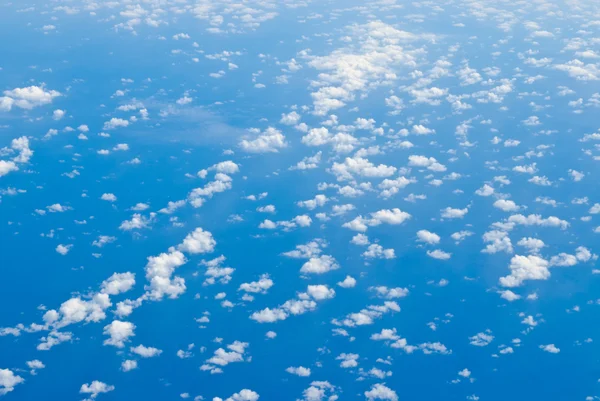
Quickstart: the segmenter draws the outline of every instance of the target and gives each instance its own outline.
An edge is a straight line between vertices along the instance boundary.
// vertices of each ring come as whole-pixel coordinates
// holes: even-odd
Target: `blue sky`
[[[343,400],[599,400],[595,314],[600,290],[597,280],[600,191],[598,187],[600,75],[597,5],[592,2],[513,2],[480,0],[432,2],[372,1],[361,2],[152,0],[102,2],[61,0],[53,2],[5,2],[0,8],[0,182],[0,304],[0,399],[257,401],[274,400],[330,401]]]

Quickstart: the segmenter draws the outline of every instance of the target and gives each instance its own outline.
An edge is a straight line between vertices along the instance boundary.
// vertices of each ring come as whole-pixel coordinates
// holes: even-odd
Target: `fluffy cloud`
[[[90,384],[83,384],[80,389],[80,393],[85,394],[90,394],[91,399],[95,399],[99,394],[106,393],[113,391],[116,388],[112,385],[108,385],[105,383],[95,380]]]
[[[372,388],[364,393],[365,397],[370,401],[377,400],[398,401],[398,397],[395,391],[394,391],[383,384],[376,384],[371,387]]]
[[[104,341],[104,345],[110,345],[114,346],[118,348],[122,348],[125,346],[125,342],[128,342],[130,337],[134,336],[135,325],[129,322],[115,320],[108,325],[104,327],[104,334],[111,337]]]
[[[61,96],[60,92],[53,90],[47,90],[42,86],[28,86],[30,87],[18,88],[4,91],[4,97],[0,97],[0,111],[10,111],[13,106],[29,110],[33,108],[51,103],[55,97]]]
[[[256,137],[253,139],[244,139],[240,141],[239,145],[242,150],[249,153],[276,153],[281,149],[286,147],[287,145],[284,135],[278,130],[272,127],[269,127],[262,132],[258,130],[250,130]]]
[[[501,277],[499,281],[502,286],[507,287],[517,287],[527,280],[547,280],[550,276],[550,272],[548,269],[549,264],[546,260],[534,255],[523,256],[519,255],[515,255],[511,260],[510,265],[511,274],[505,277]]]
[[[24,382],[25,380],[21,377],[14,374],[14,372],[8,369],[0,369],[0,396],[8,393],[14,390],[15,386]]]

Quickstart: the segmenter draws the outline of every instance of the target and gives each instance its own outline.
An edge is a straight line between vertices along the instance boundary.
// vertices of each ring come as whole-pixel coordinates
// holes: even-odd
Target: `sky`
[[[0,400],[124,400],[263,401],[600,400],[599,331],[600,290],[597,246],[600,233],[600,126],[600,3],[586,0],[311,1],[307,0],[51,0],[0,2],[0,330]]]

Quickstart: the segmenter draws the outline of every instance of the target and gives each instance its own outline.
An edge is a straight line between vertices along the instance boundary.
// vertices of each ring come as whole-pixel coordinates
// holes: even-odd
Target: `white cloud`
[[[135,327],[134,323],[115,320],[108,325],[104,327],[104,334],[111,337],[104,341],[104,345],[110,345],[114,346],[118,348],[122,348],[125,346],[125,342],[128,342],[130,337],[135,336],[134,331]]]
[[[368,401],[379,400],[398,401],[398,397],[395,391],[394,391],[383,384],[374,384],[370,390],[365,392],[364,394]]]
[[[446,260],[450,259],[452,254],[438,249],[431,251],[427,251],[427,255],[435,259],[442,260]]]
[[[140,344],[139,346],[133,347],[130,348],[131,352],[140,356],[143,358],[150,358],[158,356],[162,353],[162,350],[152,347],[147,347],[143,345]]]
[[[523,284],[524,281],[529,280],[547,280],[550,276],[550,272],[548,269],[549,262],[538,256],[532,255],[524,256],[516,255],[511,259],[510,266],[511,274],[505,277],[501,277],[499,281],[502,286],[507,287],[517,287]]]
[[[311,370],[310,368],[306,368],[302,366],[298,366],[300,367],[287,367],[286,372],[302,377],[309,377],[311,374]]]
[[[505,212],[514,212],[518,211],[522,208],[513,201],[511,200],[502,199],[498,199],[500,200],[495,201],[493,205],[496,208],[501,210]]]
[[[116,387],[112,385],[106,385],[108,384],[95,380],[90,384],[83,384],[80,389],[80,393],[85,394],[90,394],[91,399],[95,399],[98,395],[98,394],[112,392]]]
[[[427,230],[419,230],[417,233],[417,237],[419,242],[423,242],[428,244],[432,244],[434,245],[439,243],[440,241],[440,236],[435,233],[431,232]]]
[[[100,199],[103,200],[111,202],[115,202],[117,199],[117,198],[114,194],[110,193],[103,193]]]
[[[107,279],[102,282],[101,287],[101,291],[109,295],[117,295],[129,291],[135,284],[135,274],[128,272],[124,273],[115,273]]]
[[[281,149],[286,147],[287,143],[283,134],[278,130],[272,127],[269,127],[262,132],[255,130],[253,132],[256,136],[255,138],[250,140],[246,139],[240,140],[239,146],[245,151],[249,153],[276,153]]]
[[[549,344],[545,345],[540,345],[539,348],[546,352],[552,353],[555,354],[560,353],[560,349],[558,348],[553,344]]]
[[[155,221],[155,217],[154,213],[151,213],[150,217],[146,217],[138,213],[132,215],[131,220],[127,220],[123,221],[119,227],[120,230],[126,231],[137,230],[147,228]]]
[[[4,97],[0,97],[0,110],[6,111],[10,111],[13,106],[29,110],[39,106],[45,105],[51,103],[55,97],[61,96],[60,92],[53,90],[47,90],[42,86],[28,86],[30,87],[18,88],[4,91]]]
[[[121,370],[125,372],[126,372],[137,369],[138,365],[137,361],[133,360],[126,360],[122,362],[121,366]]]
[[[337,285],[343,288],[351,288],[355,287],[356,283],[356,279],[350,276],[346,276],[346,278],[342,281],[337,283]]]
[[[318,257],[312,257],[301,267],[300,272],[304,273],[317,274],[323,274],[333,270],[339,269],[339,265],[333,257],[328,255],[322,255]]]
[[[307,294],[311,296],[315,300],[319,301],[327,299],[331,299],[335,297],[335,290],[329,288],[325,285],[309,285],[307,288]]]
[[[111,118],[110,120],[105,122],[103,128],[105,130],[109,130],[113,129],[120,128],[128,127],[130,123],[128,122],[130,121],[119,118]]]
[[[371,244],[368,248],[362,255],[364,257],[370,259],[393,259],[396,257],[394,249],[384,249],[381,245],[377,244]]]
[[[198,227],[192,232],[185,237],[182,243],[178,246],[178,250],[192,254],[209,253],[213,252],[216,245],[216,242],[213,237],[211,233],[202,229]]]
[[[423,167],[434,172],[443,172],[448,169],[442,164],[438,162],[435,158],[417,155],[410,155],[409,158],[409,166],[419,167]]]
[[[460,219],[464,217],[468,212],[468,208],[460,209],[453,208],[449,207],[442,209],[441,214],[442,218],[455,219]]]
[[[10,392],[13,391],[15,386],[24,382],[25,380],[21,377],[14,374],[14,372],[8,369],[0,369],[0,396],[5,395]]]

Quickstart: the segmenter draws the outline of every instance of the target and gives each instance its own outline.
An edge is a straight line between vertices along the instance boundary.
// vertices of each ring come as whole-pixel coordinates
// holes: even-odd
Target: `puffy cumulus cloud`
[[[343,163],[334,162],[331,168],[331,172],[336,175],[338,181],[344,181],[353,180],[355,175],[360,177],[373,178],[379,178],[388,177],[394,174],[397,170],[395,167],[382,164],[375,165],[367,159],[356,157],[351,158],[347,157]]]
[[[110,130],[120,128],[124,128],[129,126],[129,121],[124,119],[118,118],[111,118],[110,120],[105,122],[103,126],[104,131],[105,130]]]
[[[400,306],[394,301],[385,301],[383,305],[370,305],[366,308],[359,311],[347,314],[346,317],[341,320],[335,319],[332,320],[332,324],[339,326],[354,327],[374,324],[375,320],[381,318],[384,314],[394,312],[400,312]]]
[[[10,161],[0,160],[0,177],[4,176],[14,171],[18,171],[19,169],[16,164],[12,161]]]
[[[444,89],[436,87],[429,88],[412,88],[408,89],[408,92],[413,98],[410,103],[417,104],[427,104],[431,106],[439,106],[441,103],[441,98],[448,94],[448,89]]]
[[[125,231],[139,230],[149,228],[156,220],[156,214],[152,213],[147,217],[139,213],[134,213],[130,220],[125,220],[120,223],[119,229]]]
[[[211,233],[202,229],[198,227],[192,232],[185,237],[182,243],[178,246],[178,250],[186,253],[193,254],[210,253],[214,251],[214,247],[216,246],[216,242],[213,237]]]
[[[79,392],[82,394],[90,394],[91,399],[95,399],[99,394],[111,392],[115,389],[115,386],[106,384],[106,383],[99,381],[95,380],[90,384],[86,383],[82,385]]]
[[[541,257],[533,255],[524,256],[516,255],[511,259],[509,267],[511,271],[510,275],[500,278],[499,283],[504,287],[517,287],[523,284],[524,281],[529,280],[547,280],[550,276],[550,272],[548,268],[549,262]]]
[[[235,270],[234,268],[222,266],[222,265],[226,258],[222,255],[214,259],[207,261],[201,261],[201,264],[207,266],[205,273],[206,278],[203,284],[206,285],[211,285],[216,284],[217,280],[222,284],[227,284],[231,280],[231,276]]]
[[[28,163],[35,152],[29,147],[29,139],[24,136],[16,138],[11,141],[11,148],[4,148],[0,149],[0,154],[1,156],[18,153],[10,160],[0,160],[0,177],[7,175],[11,172],[19,170],[18,164]]]
[[[15,374],[12,370],[8,369],[0,369],[0,396],[5,395],[10,392],[13,391],[15,386],[24,382],[25,380],[21,377]]]
[[[548,344],[546,345],[540,345],[539,348],[546,352],[556,354],[560,353],[560,349],[558,348],[553,344]]]
[[[516,225],[534,226],[551,227],[558,227],[564,230],[569,227],[569,223],[566,221],[554,216],[551,216],[547,218],[543,218],[541,215],[535,214],[531,214],[527,216],[516,214],[518,215],[513,215],[508,218],[508,223]]]
[[[417,233],[417,241],[425,243],[434,245],[439,243],[441,239],[440,236],[435,233],[431,232],[427,230],[419,230]]]
[[[342,281],[338,282],[337,285],[343,288],[352,288],[356,286],[356,279],[350,276],[346,276],[346,278]]]
[[[110,295],[117,295],[129,291],[135,284],[135,274],[129,272],[124,273],[115,273],[107,279],[102,282],[101,287],[101,292]]]
[[[100,248],[104,247],[104,245],[112,243],[116,241],[117,239],[116,237],[112,236],[100,235],[96,241],[95,239],[92,243],[92,247],[93,246]]]
[[[206,178],[208,172],[215,171],[218,173],[223,173],[229,175],[237,174],[240,170],[239,165],[229,160],[225,161],[216,164],[206,169],[201,170],[196,174],[201,178]]]
[[[34,152],[30,148],[30,143],[28,138],[24,136],[16,138],[11,141],[11,149],[19,153],[12,159],[16,163],[28,163]]]
[[[376,384],[371,387],[372,388],[364,393],[365,397],[370,401],[377,400],[398,401],[398,397],[395,391],[394,391],[383,384]]]
[[[185,264],[187,260],[184,254],[179,251],[173,251],[168,253],[161,253],[160,255],[148,257],[148,262],[145,269],[146,273],[146,277],[149,283],[146,287],[148,295],[151,299],[158,300],[162,299],[165,295],[171,298],[176,298],[184,292],[186,288],[184,279],[177,277],[172,277],[175,269]]]
[[[158,356],[162,354],[162,350],[158,349],[154,347],[147,347],[141,344],[133,348],[131,346],[130,351],[135,354],[138,355],[143,358],[150,358]]]
[[[312,298],[318,301],[329,299],[335,298],[335,290],[329,288],[325,285],[308,285],[306,293]]]
[[[411,215],[397,208],[392,209],[383,209],[373,213],[371,213],[372,218],[367,221],[367,225],[372,226],[377,226],[381,224],[399,225],[411,218]]]
[[[358,44],[358,47],[340,48],[325,56],[315,57],[304,51],[304,57],[309,59],[308,65],[320,72],[318,79],[314,84],[319,89],[311,94],[313,99],[314,115],[325,115],[332,110],[342,108],[349,102],[353,101],[357,93],[364,93],[379,86],[390,84],[397,79],[396,71],[398,67],[410,68],[415,66],[422,55],[422,51],[405,49],[402,45],[421,40],[433,39],[433,35],[418,35],[397,29],[381,21],[373,21],[366,24],[349,26],[348,30]]]
[[[327,381],[313,381],[310,386],[302,392],[303,398],[299,401],[323,401],[327,396],[327,400],[333,401],[338,399],[338,396],[334,394],[336,388]]]
[[[498,199],[500,200],[495,201],[493,205],[496,208],[501,210],[505,212],[514,212],[518,211],[522,208],[513,201],[511,200],[502,199]]]
[[[298,201],[297,204],[300,207],[306,208],[309,210],[314,210],[315,208],[324,206],[329,200],[326,195],[321,194],[317,194],[314,199],[312,199],[304,201]]]
[[[281,227],[285,231],[290,231],[298,227],[309,227],[312,223],[312,219],[307,215],[299,215],[288,221],[278,221],[276,222],[266,219],[258,225],[260,229],[273,230]]]
[[[510,238],[507,232],[500,230],[492,230],[484,233],[483,237],[483,241],[487,243],[486,248],[482,250],[483,253],[494,254],[500,252],[513,253],[513,246]]]
[[[369,287],[369,291],[375,292],[379,298],[390,299],[404,298],[404,297],[408,296],[409,292],[408,288],[395,287],[397,288],[389,288],[386,286],[377,286],[375,287]]]
[[[53,111],[53,119],[57,121],[62,119],[65,116],[66,112],[65,110],[57,109]]]
[[[209,371],[212,373],[222,373],[222,367],[226,366],[231,363],[235,363],[244,362],[245,359],[246,349],[249,345],[247,342],[235,341],[231,344],[227,345],[227,350],[222,348],[217,349],[212,357],[206,360],[205,364],[201,366],[200,370]],[[248,357],[248,361],[250,361],[250,357]]]
[[[440,260],[446,260],[450,259],[452,254],[438,249],[431,251],[427,251],[427,255],[431,257],[432,258]]]
[[[137,369],[138,365],[137,361],[133,360],[126,360],[122,362],[121,366],[121,370],[125,372],[126,372]]]
[[[250,317],[253,320],[259,323],[272,323],[281,320],[287,319],[288,315],[285,311],[279,308],[265,308],[265,309],[253,313]]]
[[[336,360],[341,360],[340,365],[340,367],[345,368],[353,368],[358,366],[358,362],[357,361],[359,357],[359,355],[357,354],[347,353],[343,353],[336,357]]]
[[[326,255],[322,255],[320,256],[311,258],[301,267],[300,272],[302,273],[317,274],[323,274],[328,272],[332,270],[336,270],[340,267],[336,260],[332,256]]]
[[[442,164],[438,162],[435,158],[418,155],[409,155],[409,166],[426,168],[431,171],[436,172],[443,172],[448,169]]]
[[[65,255],[68,253],[73,246],[72,244],[65,245],[61,244],[59,244],[55,249],[57,253],[58,253],[64,256]]]
[[[517,245],[521,246],[527,249],[528,252],[536,254],[540,252],[540,250],[546,246],[546,245],[542,240],[535,238],[529,237],[525,237],[518,241]]]
[[[288,373],[302,377],[309,377],[311,374],[311,370],[312,369],[301,366],[297,366],[299,367],[288,367],[286,370]]]
[[[307,134],[303,136],[301,140],[303,144],[313,147],[328,145],[332,147],[335,152],[340,153],[347,153],[353,151],[359,140],[347,132],[339,132],[335,134],[330,133],[329,129],[325,127],[321,127],[319,128],[314,128],[309,130]]]
[[[403,176],[401,176],[395,179],[384,179],[378,186],[381,190],[380,195],[382,198],[387,199],[398,193],[400,189],[404,188],[410,184],[418,182],[412,178],[409,179]]]
[[[451,219],[462,219],[468,212],[468,208],[459,209],[455,208],[447,207],[446,208],[441,210],[441,216],[442,218]]]
[[[472,345],[482,347],[489,345],[494,339],[494,338],[493,334],[492,336],[489,331],[485,331],[487,332],[481,332],[476,334],[476,335],[469,337],[470,343]]]
[[[46,336],[41,338],[40,341],[41,341],[36,348],[37,350],[42,351],[46,351],[50,350],[54,346],[64,342],[72,340],[72,333],[68,332],[60,332],[53,330]]]
[[[289,170],[308,170],[317,168],[321,160],[322,156],[322,152],[320,151],[313,156],[309,156],[304,158],[299,162],[295,165],[289,167]]]
[[[105,310],[109,308],[112,304],[108,294],[101,293],[97,293],[92,295],[90,299],[85,300],[80,297],[74,297],[62,303],[58,311],[51,310],[46,312],[44,319],[47,324],[53,324],[55,327],[60,328],[76,323],[84,322],[98,322],[106,318]]]
[[[253,139],[244,139],[239,142],[239,145],[242,150],[249,153],[276,153],[281,149],[286,147],[287,143],[283,134],[278,130],[272,127],[268,127],[267,129],[261,132],[259,129],[251,129],[250,132],[256,137]]]
[[[70,210],[72,210],[72,208],[68,206],[65,206],[57,203],[46,207],[50,213],[61,213]]]
[[[46,90],[44,86],[31,86],[27,87],[3,91],[4,96],[0,97],[0,111],[10,111],[13,107],[17,107],[28,110],[32,109],[36,107],[48,104],[52,102],[55,97],[62,96],[60,92],[53,90]]]
[[[306,292],[298,294],[298,299],[291,299],[276,308],[267,308],[253,313],[249,318],[259,323],[273,323],[281,320],[285,320],[291,315],[300,315],[315,310],[317,306],[316,301],[320,302],[335,297],[335,290],[331,289],[325,285],[309,285]]]
[[[439,342],[429,342],[425,343],[419,344],[419,348],[423,353],[427,355],[434,354],[448,355],[452,354],[452,350],[448,349],[445,345]]]
[[[114,194],[110,193],[105,193],[101,195],[100,199],[105,201],[114,202],[118,199],[117,198]]]
[[[327,247],[327,242],[321,239],[315,239],[306,244],[297,245],[294,250],[282,253],[282,255],[290,258],[307,259],[317,256],[321,254],[323,249]]]
[[[562,64],[558,64],[554,65],[555,69],[566,72],[571,77],[581,81],[593,81],[600,80],[600,67],[596,64],[591,63],[587,65],[585,62],[575,59],[568,62]]]
[[[295,125],[299,123],[301,118],[300,113],[299,115],[296,111],[292,111],[292,112],[286,114],[282,114],[282,116],[280,120],[280,123],[287,125]]]
[[[31,374],[35,374],[35,370],[42,369],[43,369],[46,367],[44,363],[39,360],[35,359],[36,360],[27,361],[26,363],[29,369],[30,367],[31,371]]]
[[[266,294],[267,292],[274,284],[273,280],[271,280],[269,274],[263,274],[258,281],[255,281],[247,283],[242,283],[238,289],[238,291],[242,291],[250,293],[257,293]]]
[[[377,244],[371,244],[368,248],[362,255],[364,257],[368,259],[393,259],[396,257],[394,249],[384,249],[381,245]]]
[[[234,394],[226,399],[225,401],[256,401],[260,398],[259,394],[251,390],[247,389],[243,389],[239,392]],[[215,401],[223,401],[220,397],[216,397],[212,400]]]
[[[188,200],[194,208],[198,208],[202,206],[206,200],[212,198],[214,194],[224,192],[232,188],[232,183],[233,179],[228,175],[222,172],[217,172],[215,175],[214,180],[209,182],[202,187],[196,188],[188,193]]]
[[[132,323],[123,321],[115,320],[108,325],[104,327],[104,334],[111,337],[104,341],[104,345],[110,345],[114,346],[118,348],[122,348],[125,346],[125,342],[129,341],[130,337],[134,336],[135,325]]]
[[[516,294],[510,290],[503,290],[505,291],[501,291],[497,292],[501,295],[501,298],[507,300],[507,301],[512,302],[516,300],[521,299],[521,296],[517,294]]]

